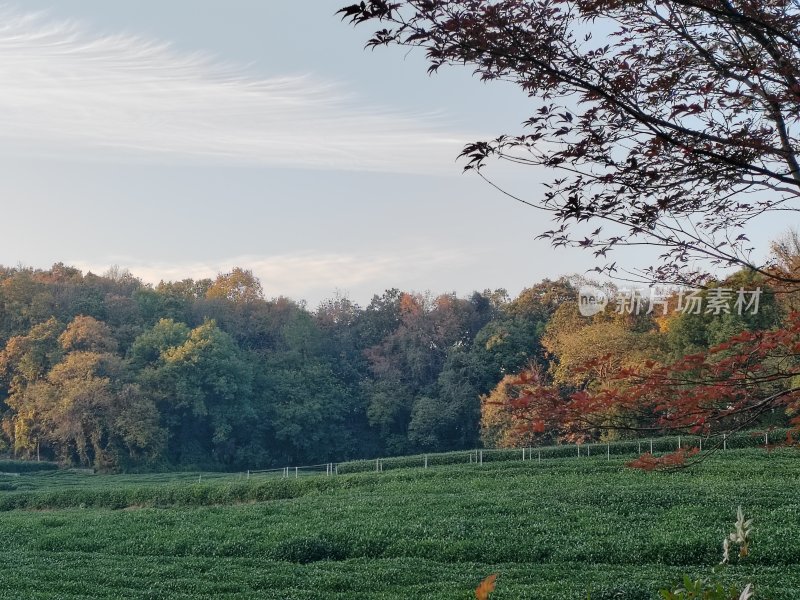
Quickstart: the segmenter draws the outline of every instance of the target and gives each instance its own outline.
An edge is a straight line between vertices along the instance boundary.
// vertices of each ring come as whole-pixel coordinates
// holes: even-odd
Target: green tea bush
[[[0,473],[32,473],[57,470],[59,466],[57,463],[45,461],[33,461],[11,460],[0,460]]]
[[[693,469],[674,473],[645,473],[624,468],[626,458],[597,456],[539,462],[515,460],[446,465],[430,469],[400,469],[327,477],[238,479],[207,474],[184,474],[124,476],[63,472],[14,476],[25,489],[0,493],[0,561],[0,597],[40,600],[58,598],[105,600],[124,598],[224,599],[385,600],[468,600],[485,574],[501,573],[492,599],[604,600],[657,600],[658,589],[689,574],[692,581],[702,579],[720,558],[722,537],[731,531],[730,509],[740,504],[757,516],[757,545],[745,564],[732,566],[721,578],[731,587],[752,581],[758,584],[756,600],[797,600],[800,596],[800,502],[797,492],[798,453],[788,450],[745,449],[716,454]]]
[[[271,554],[271,558],[278,561],[292,562],[303,564],[326,560],[342,560],[347,558],[347,554],[343,548],[334,541],[324,536],[311,536],[307,537],[290,538],[280,541],[274,548]]]

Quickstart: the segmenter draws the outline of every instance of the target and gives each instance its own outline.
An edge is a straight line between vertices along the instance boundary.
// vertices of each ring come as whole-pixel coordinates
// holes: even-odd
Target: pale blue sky
[[[211,276],[236,266],[254,269],[268,296],[286,295],[315,304],[339,290],[362,304],[388,287],[466,294],[474,289],[505,287],[513,294],[542,278],[583,271],[595,265],[589,253],[554,249],[533,237],[547,226],[544,217],[503,197],[474,176],[462,175],[455,158],[463,142],[518,130],[530,106],[525,96],[509,85],[484,85],[471,77],[468,69],[447,70],[428,78],[422,56],[396,50],[363,51],[368,28],[353,29],[332,15],[343,1],[211,0],[127,1],[89,0],[28,1],[7,5],[0,19],[0,189],[5,202],[0,264],[46,267],[58,261],[101,272],[114,263],[147,280]],[[523,169],[496,173],[513,188],[537,197],[548,175]]]

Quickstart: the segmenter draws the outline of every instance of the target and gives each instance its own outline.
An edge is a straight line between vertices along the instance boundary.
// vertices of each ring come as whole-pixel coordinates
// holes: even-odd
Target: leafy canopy
[[[763,269],[749,258],[749,242],[742,229],[766,211],[795,210],[800,188],[800,8],[798,0],[407,0],[399,2],[371,0],[342,8],[339,12],[354,23],[373,23],[380,28],[366,44],[370,47],[393,45],[424,48],[432,73],[447,65],[469,65],[481,80],[513,82],[532,99],[531,117],[525,122],[526,131],[468,144],[463,151],[467,169],[481,172],[492,157],[523,166],[543,166],[559,172],[540,197],[516,199],[549,212],[556,227],[541,234],[555,245],[590,248],[600,258],[618,246],[653,245],[663,250],[661,265],[628,274],[649,281],[695,282],[704,278],[701,270],[686,267],[695,257],[721,265]],[[597,270],[621,275],[614,262]]]

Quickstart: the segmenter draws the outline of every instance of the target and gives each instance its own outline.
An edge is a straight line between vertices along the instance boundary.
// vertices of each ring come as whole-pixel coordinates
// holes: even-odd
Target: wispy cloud
[[[365,254],[335,254],[299,253],[268,256],[240,256],[218,261],[173,263],[144,261],[125,257],[109,257],[108,262],[72,261],[68,263],[86,272],[103,273],[112,265],[127,269],[146,283],[156,284],[160,281],[174,281],[190,278],[196,279],[213,278],[237,266],[251,270],[261,280],[265,293],[269,297],[284,295],[298,300],[307,299],[312,307],[338,290],[351,293],[354,299],[364,302],[373,294],[390,287],[414,287],[415,283],[450,268],[461,266],[470,259],[460,250],[427,248],[409,252],[392,252]]]
[[[431,116],[411,116],[366,106],[340,86],[313,76],[260,78],[204,55],[180,53],[167,44],[126,34],[109,35],[96,33],[76,22],[58,21],[42,13],[23,13],[6,8],[0,11],[0,145],[18,152],[40,155],[76,154],[83,157],[158,160],[207,160],[284,167],[402,172],[457,172],[453,160],[466,137],[446,132]]]

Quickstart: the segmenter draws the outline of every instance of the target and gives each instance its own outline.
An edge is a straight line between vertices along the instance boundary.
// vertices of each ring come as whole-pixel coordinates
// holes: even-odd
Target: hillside
[[[736,581],[755,581],[759,598],[786,600],[800,598],[800,500],[797,495],[797,454],[790,451],[741,450],[714,457],[694,470],[674,474],[644,473],[625,469],[618,458],[551,459],[540,463],[518,461],[295,479],[224,476],[178,474],[112,476],[65,472],[2,476],[0,508],[27,507],[0,513],[2,598],[131,598],[410,599],[469,599],[481,578],[498,572],[498,589],[491,599],[523,598],[557,600],[640,600],[655,598],[656,589],[678,580],[682,573],[704,575],[720,560],[722,537],[730,530],[738,504],[756,519],[752,556],[746,566],[734,566],[726,573]]]

